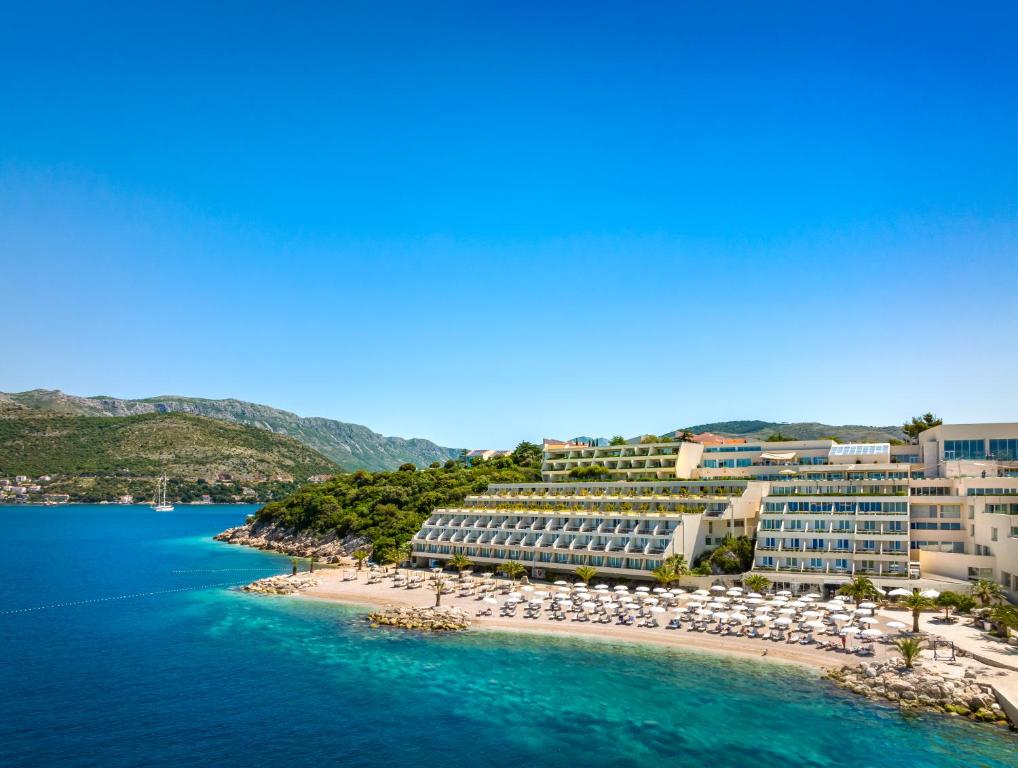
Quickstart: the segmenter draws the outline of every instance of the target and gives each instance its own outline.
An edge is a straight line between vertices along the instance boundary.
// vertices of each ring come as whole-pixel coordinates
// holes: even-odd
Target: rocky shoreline
[[[841,687],[870,699],[894,702],[903,710],[924,710],[968,718],[980,722],[1005,726],[1010,724],[1006,715],[998,703],[992,686],[979,682],[974,670],[966,670],[962,677],[953,677],[920,668],[908,670],[899,662],[865,662],[856,666],[843,666],[828,672],[827,677]]]
[[[442,632],[466,630],[471,624],[462,610],[455,608],[450,609],[391,606],[371,613],[366,617],[372,627],[389,626],[413,630]]]
[[[299,574],[295,575],[282,575],[269,577],[257,580],[243,587],[243,591],[265,594],[288,595],[298,594],[321,583],[319,579],[310,574]]]
[[[250,522],[244,525],[234,527],[214,536],[214,540],[276,552],[294,557],[313,558],[324,563],[339,563],[350,557],[355,550],[370,545],[370,541],[364,537],[352,536],[341,538],[334,533],[318,535],[307,532],[299,532],[286,527],[271,523]]]

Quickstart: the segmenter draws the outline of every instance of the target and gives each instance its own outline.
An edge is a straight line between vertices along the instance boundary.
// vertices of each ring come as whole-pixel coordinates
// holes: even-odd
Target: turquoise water
[[[249,508],[193,507],[160,514],[143,507],[77,506],[49,508],[0,507],[0,765],[31,766],[402,766],[551,766],[624,768],[656,764],[718,768],[783,766],[926,767],[1018,765],[1018,741],[1011,735],[932,715],[908,718],[841,693],[809,673],[742,660],[617,644],[480,633],[433,637],[367,628],[358,610],[304,601],[245,595],[225,586],[288,570],[288,559],[209,541],[210,534],[242,521]]]

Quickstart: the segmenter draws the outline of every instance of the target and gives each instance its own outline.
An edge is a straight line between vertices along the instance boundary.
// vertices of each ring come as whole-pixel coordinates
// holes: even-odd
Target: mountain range
[[[293,438],[348,471],[363,469],[374,471],[395,469],[405,462],[424,467],[435,461],[443,462],[460,454],[460,449],[443,447],[425,439],[382,436],[364,426],[320,417],[302,417],[290,412],[264,405],[233,399],[220,400],[175,396],[164,396],[141,399],[126,399],[103,395],[84,397],[67,394],[59,390],[37,389],[18,393],[0,393],[0,406],[19,407],[34,411],[69,416],[115,417],[173,413],[205,417],[252,427]]]

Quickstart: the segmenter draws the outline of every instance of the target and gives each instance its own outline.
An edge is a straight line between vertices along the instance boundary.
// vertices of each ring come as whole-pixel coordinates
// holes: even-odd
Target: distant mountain
[[[45,474],[66,476],[109,475],[155,477],[164,473],[180,479],[216,481],[222,473],[249,482],[302,482],[312,475],[336,473],[338,465],[291,437],[225,421],[184,414],[144,414],[118,417],[69,415],[0,403],[0,476],[23,474],[34,477]]]
[[[831,425],[814,422],[799,422],[795,423],[771,422],[756,420],[743,420],[701,424],[678,429],[666,434],[679,434],[686,430],[695,433],[710,432],[729,437],[741,437],[751,440],[765,440],[772,435],[779,434],[798,440],[807,440],[833,437],[842,442],[887,442],[891,440],[908,440],[899,426]]]
[[[301,417],[293,413],[263,405],[232,399],[218,400],[173,396],[165,396],[134,400],[105,396],[80,397],[53,390],[38,389],[19,393],[0,393],[0,407],[5,404],[66,415],[95,416],[126,416],[157,413],[181,413],[228,421],[291,437],[316,451],[347,470],[365,469],[374,471],[395,469],[405,462],[424,467],[435,461],[443,462],[459,455],[460,449],[441,447],[426,439],[382,436],[363,426],[319,417]]]

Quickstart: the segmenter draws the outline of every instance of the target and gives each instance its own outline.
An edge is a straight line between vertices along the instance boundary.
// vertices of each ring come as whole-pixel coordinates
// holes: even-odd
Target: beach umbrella
[[[585,609],[585,610],[589,610],[593,609],[597,607],[597,603],[590,601],[585,601],[581,603],[581,607]]]
[[[826,626],[823,621],[815,620],[805,622],[805,626],[809,627],[813,629],[822,629]]]
[[[663,594],[667,592],[667,590],[663,588],[659,587],[655,587],[652,591],[657,594]]]
[[[666,609],[662,607],[658,606],[654,606],[650,609],[654,613],[665,613]]]
[[[528,601],[529,606],[540,606],[542,605],[542,601],[537,599],[533,599]]]
[[[880,619],[870,616],[864,616],[857,619],[861,623],[869,625],[872,624],[878,624]]]
[[[781,596],[791,596],[791,592],[787,590],[780,590],[775,593],[776,595]]]
[[[907,596],[912,593],[908,590],[903,588],[896,588],[891,590],[888,594],[888,596],[896,597],[903,596]]]
[[[757,616],[753,618],[753,623],[759,626],[765,625],[770,619],[770,617],[762,616]]]
[[[698,589],[693,592],[694,595],[703,596],[709,596],[709,592],[708,591],[701,588],[702,589]]]
[[[845,628],[841,630],[841,635],[855,635],[860,634],[861,631],[858,627],[845,627]]]
[[[742,597],[742,589],[734,588],[727,591],[726,594],[731,597]]]
[[[534,597],[546,598],[550,595],[547,591],[539,590],[534,592]]]
[[[624,607],[630,610],[637,609],[639,609],[640,605],[638,603],[634,602],[628,602],[624,604]]]
[[[728,614],[721,612],[716,612],[711,615],[711,619],[718,621],[724,621],[728,619]]]
[[[813,594],[808,594],[800,597],[799,599],[805,602],[812,602],[818,600],[820,596]]]
[[[497,604],[498,600],[492,597],[486,597],[484,598],[483,598],[482,602],[489,604]]]
[[[732,622],[738,623],[742,623],[748,620],[750,618],[745,614],[739,612],[731,614],[730,618]]]
[[[904,629],[908,626],[904,623],[899,621],[889,621],[885,626],[890,629],[897,629],[899,630]]]
[[[858,604],[858,608],[863,609],[874,609],[877,607],[875,603],[871,602],[863,602]]]
[[[873,638],[878,638],[885,634],[878,629],[873,628],[869,628],[864,630],[860,633],[862,637]]]
[[[635,592],[645,593],[650,591],[650,588],[645,586],[637,586]]]
[[[802,615],[804,619],[818,619],[821,615],[820,611],[810,610],[808,611],[804,611]]]
[[[522,597],[522,594],[519,592],[513,591],[508,594],[509,599],[518,599]]]
[[[524,592],[531,592],[535,591],[535,587],[531,585],[525,585],[520,588]]]
[[[935,599],[940,596],[940,592],[934,589],[928,589],[920,592],[920,596],[930,599]]]
[[[672,608],[672,612],[678,614],[683,613],[686,609],[682,607],[678,606]]]
[[[726,590],[725,586],[719,585],[714,585],[709,588],[709,590],[715,592],[725,592]]]
[[[556,586],[568,586],[568,582],[567,582],[563,580],[558,580],[554,582],[555,587]]]
[[[624,585],[618,585],[614,587],[614,590],[617,591],[621,592],[628,591],[628,587]]]
[[[763,597],[763,595],[757,592],[751,592],[746,595],[749,598],[755,599],[759,599]]]
[[[830,618],[834,621],[839,623],[844,622],[851,620],[851,616],[846,614],[838,613],[830,614]]]
[[[678,596],[682,596],[687,595],[686,590],[679,588],[675,588],[671,590],[673,595]]]
[[[781,617],[774,619],[773,623],[777,626],[781,626],[784,627],[790,625],[792,622],[792,620],[786,617]]]
[[[750,605],[759,605],[765,602],[762,598],[758,597],[751,597],[744,602]]]
[[[570,589],[567,585],[566,587],[558,587],[557,591],[561,594],[567,594],[572,591]]]
[[[608,589],[609,587],[610,586],[604,583],[600,583],[600,584],[595,585],[595,589]]]
[[[644,603],[645,602],[652,605],[659,603],[659,599],[655,597],[647,597],[644,599]]]

